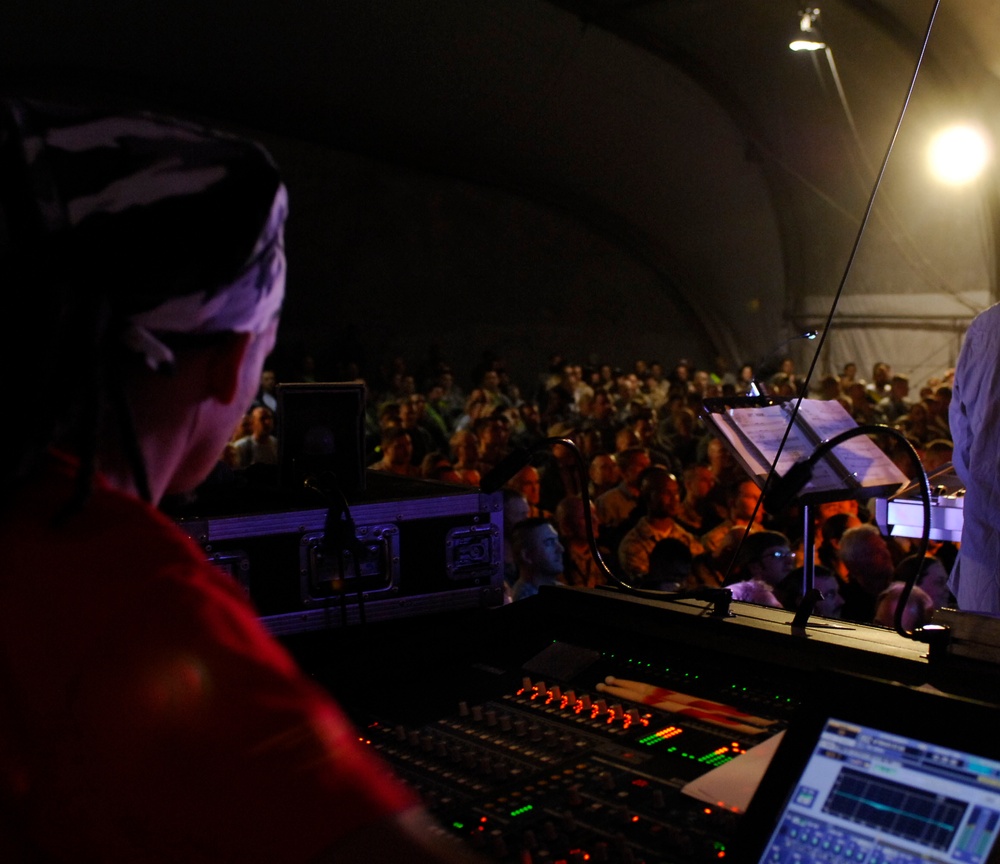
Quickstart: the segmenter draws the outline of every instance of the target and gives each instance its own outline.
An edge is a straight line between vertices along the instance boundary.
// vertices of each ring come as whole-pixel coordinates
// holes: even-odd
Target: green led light
[[[533,805],[526,805],[526,806],[516,809],[510,812],[510,817],[515,817],[523,814],[533,810]]]
[[[460,830],[465,828],[464,823],[458,822],[453,822],[452,824],[454,828]]]

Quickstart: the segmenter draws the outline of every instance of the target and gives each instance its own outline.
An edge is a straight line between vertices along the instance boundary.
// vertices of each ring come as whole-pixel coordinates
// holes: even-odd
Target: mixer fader
[[[285,641],[305,670],[337,697],[373,749],[418,793],[441,824],[492,860],[509,864],[604,862],[615,864],[701,864],[708,861],[760,864],[813,743],[806,731],[819,735],[826,717],[875,719],[877,729],[902,730],[908,718],[926,719],[937,730],[966,730],[971,716],[965,703],[955,698],[906,711],[903,699],[925,685],[970,697],[1000,688],[996,667],[952,656],[931,663],[926,646],[887,629],[820,620],[795,630],[789,611],[734,603],[735,614],[719,615],[711,604],[699,601],[657,602],[610,592],[558,589],[498,609],[468,610],[288,636]],[[1000,717],[991,705],[979,727],[994,731]],[[826,856],[830,864],[860,864],[859,860]],[[798,861],[821,861],[812,851]]]
[[[783,730],[793,699],[772,693],[766,716],[743,687],[720,687],[717,676],[688,664],[683,671],[607,656],[586,648],[555,642],[525,664],[525,668],[583,670],[570,680],[520,676],[505,690],[481,701],[459,700],[448,715],[428,723],[410,725],[387,718],[371,719],[367,729],[370,743],[422,797],[440,821],[481,851],[501,861],[533,862],[580,861],[639,862],[724,860],[742,807],[737,800],[725,800],[730,787],[713,796],[697,782]]]

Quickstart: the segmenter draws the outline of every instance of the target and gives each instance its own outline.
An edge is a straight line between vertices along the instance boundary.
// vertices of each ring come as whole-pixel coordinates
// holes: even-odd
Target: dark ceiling
[[[997,173],[972,192],[940,192],[917,165],[929,132],[944,119],[971,120],[996,137],[1000,118],[1000,4],[993,0],[829,0],[817,4],[828,52],[793,53],[786,47],[801,8],[794,0],[609,0],[594,2],[531,0],[358,0],[286,3],[176,0],[168,4],[33,0],[5,16],[0,45],[11,87],[109,94],[262,132],[286,159],[300,200],[301,268],[312,281],[366,295],[387,266],[354,259],[349,278],[326,258],[351,253],[331,238],[347,219],[343,210],[324,212],[323,198],[352,201],[357,224],[374,221],[359,210],[377,200],[381,222],[396,221],[371,261],[408,254],[427,237],[395,223],[451,218],[439,259],[478,247],[461,272],[417,256],[391,269],[394,283],[405,273],[425,303],[403,297],[370,314],[315,296],[289,311],[289,331],[316,342],[315,322],[345,316],[414,350],[428,335],[427,303],[447,309],[479,279],[495,301],[479,325],[441,333],[444,338],[490,345],[536,369],[544,341],[524,320],[526,304],[563,344],[578,337],[593,357],[650,350],[741,359],[758,358],[809,326],[824,330],[822,365],[885,359],[924,377],[951,364],[967,320],[996,295]],[[458,223],[481,224],[494,245],[480,249]],[[582,301],[591,289],[620,311],[618,318]]]

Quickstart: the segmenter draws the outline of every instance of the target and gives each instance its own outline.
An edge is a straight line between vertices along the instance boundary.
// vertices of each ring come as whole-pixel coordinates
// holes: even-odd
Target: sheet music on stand
[[[703,415],[744,469],[763,488],[793,412],[796,397],[754,397],[710,398],[703,401]],[[834,447],[815,463],[812,477],[797,496],[797,501],[808,504],[842,500],[890,497],[908,482],[908,478],[868,435],[855,435]],[[776,467],[777,474],[783,477],[794,464],[811,456],[822,442],[859,425],[837,400],[802,399]]]

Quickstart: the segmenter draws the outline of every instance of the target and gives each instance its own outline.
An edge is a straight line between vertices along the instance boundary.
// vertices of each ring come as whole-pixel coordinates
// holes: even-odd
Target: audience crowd
[[[554,354],[535,382],[513,382],[502,359],[486,355],[465,384],[448,362],[434,354],[416,369],[397,356],[368,378],[357,364],[347,373],[366,386],[365,460],[368,470],[476,487],[516,448],[531,454],[527,465],[505,480],[505,585],[507,601],[534,593],[538,584],[561,583],[593,587],[615,581],[665,591],[729,587],[735,599],[796,610],[802,601],[803,554],[814,555],[817,615],[891,627],[899,588],[916,564],[917,540],[883,536],[874,519],[874,501],[840,501],[810,506],[816,533],[810,549],[805,550],[800,508],[772,515],[761,506],[758,486],[739,465],[702,411],[705,398],[747,395],[752,384],[763,394],[839,401],[858,424],[884,424],[904,433],[929,475],[951,464],[951,440],[948,425],[951,369],[911,390],[909,378],[880,361],[864,379],[854,363],[805,387],[789,359],[760,379],[752,368],[704,370],[683,359],[668,368],[658,361],[637,360],[626,370],[608,364],[588,367]],[[246,422],[237,428],[223,461],[238,469],[257,457],[274,461],[275,369],[267,369]],[[926,622],[936,608],[954,603],[944,584],[958,545],[934,541],[918,587],[909,599],[906,619],[913,627]],[[873,438],[908,477],[917,476],[911,453],[895,433]],[[590,552],[581,493],[586,483],[600,562]],[[312,380],[314,360],[305,357],[300,372],[288,380]]]

